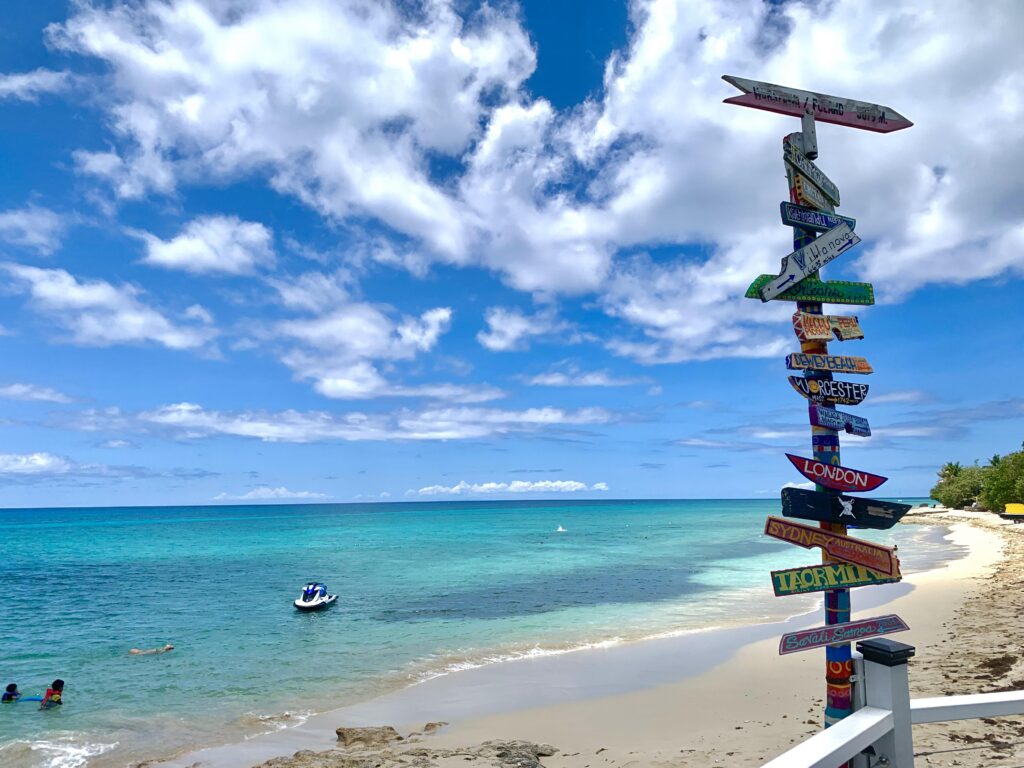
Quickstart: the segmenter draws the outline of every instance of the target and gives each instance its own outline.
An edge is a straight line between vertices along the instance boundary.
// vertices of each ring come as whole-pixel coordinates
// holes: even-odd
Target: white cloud
[[[62,269],[44,269],[9,263],[0,263],[0,270],[10,275],[13,289],[30,294],[32,309],[47,316],[71,332],[71,340],[76,344],[96,346],[152,341],[172,349],[193,349],[205,346],[216,333],[210,327],[175,323],[140,300],[141,291],[130,285],[115,286],[103,280],[81,281]]]
[[[0,475],[44,475],[65,474],[73,470],[74,465],[69,459],[45,452],[37,452],[26,454],[18,454],[4,453],[0,454]]]
[[[30,72],[22,73],[0,74],[0,101],[7,98],[28,101],[35,101],[42,94],[61,92],[70,86],[71,74],[65,71],[54,71],[40,68]]]
[[[232,500],[245,500],[262,501],[308,499],[321,499],[328,498],[328,494],[308,491],[294,491],[282,486],[278,487],[260,486],[243,494],[237,495],[230,495],[224,492],[218,494],[212,498],[217,501]]]
[[[109,439],[98,444],[98,447],[108,449],[116,449],[137,448],[138,446],[130,440],[122,439]]]
[[[292,277],[278,277],[268,278],[267,282],[278,292],[281,305],[291,309],[319,313],[324,313],[349,302],[349,287],[355,282],[354,277],[347,271],[339,270],[329,274],[318,272],[308,272]]]
[[[485,321],[488,327],[486,331],[481,330],[476,337],[480,344],[492,351],[507,351],[525,349],[530,338],[548,335],[567,329],[568,325],[558,319],[553,310],[545,310],[529,315],[520,310],[497,307],[492,307],[485,312]]]
[[[544,493],[573,493],[587,491],[609,491],[607,483],[599,482],[590,486],[576,480],[538,481],[489,482],[471,484],[463,481],[451,486],[435,485],[420,488],[415,493],[421,496],[452,495],[473,495]]]
[[[52,388],[22,383],[14,383],[9,385],[0,387],[0,399],[49,402],[65,404],[73,402],[72,398]]]
[[[192,439],[221,435],[251,438],[269,442],[301,443],[343,441],[416,441],[477,439],[516,433],[531,433],[570,427],[610,423],[614,415],[602,408],[584,408],[573,410],[554,408],[537,408],[510,410],[466,406],[386,413],[351,412],[336,414],[319,411],[224,411],[208,410],[197,404],[177,403],[129,416],[117,410],[83,412],[71,425],[83,430],[120,429],[161,430],[181,438]]]
[[[798,483],[788,482],[781,486],[782,489],[788,488],[792,488],[809,490],[813,490],[815,486],[815,483],[811,481]]]
[[[885,404],[917,404],[930,402],[933,398],[930,394],[922,390],[898,390],[880,394],[871,394],[870,403],[874,405]]]
[[[33,205],[29,205],[20,209],[11,209],[0,213],[0,240],[12,244],[32,249],[47,256],[59,248],[67,223],[61,216],[51,210]]]
[[[169,269],[178,269],[194,273],[250,274],[260,267],[272,267],[275,261],[272,232],[260,223],[243,221],[234,216],[206,216],[194,219],[174,238],[166,241],[146,232],[133,231],[134,235],[144,240],[147,251],[143,261],[148,264]]]
[[[620,387],[641,384],[650,384],[651,380],[646,378],[626,377],[617,377],[605,370],[595,371],[582,371],[575,366],[571,365],[562,370],[553,370],[528,378],[527,383],[534,386],[561,387]]]

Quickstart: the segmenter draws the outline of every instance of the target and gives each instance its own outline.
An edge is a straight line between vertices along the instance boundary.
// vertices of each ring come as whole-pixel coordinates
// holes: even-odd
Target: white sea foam
[[[0,747],[0,763],[11,768],[31,767],[36,768],[83,768],[88,764],[89,760],[112,750],[118,746],[118,742],[106,743],[84,741],[82,736],[75,734],[69,734],[47,740],[9,742]]]

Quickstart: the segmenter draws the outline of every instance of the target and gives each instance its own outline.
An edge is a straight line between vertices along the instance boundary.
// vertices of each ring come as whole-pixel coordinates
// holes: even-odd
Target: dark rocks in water
[[[426,723],[423,727],[422,731],[425,733],[431,733],[449,724],[443,721],[438,721],[436,722],[432,722]]]
[[[380,727],[340,727],[336,729],[337,740],[347,747],[359,744],[367,747],[385,745],[393,741],[400,741],[404,738],[391,726],[384,726]]]
[[[335,749],[323,752],[303,751],[297,752],[291,757],[279,757],[263,763],[259,768],[436,768],[441,765],[450,765],[451,759],[458,759],[460,765],[470,768],[544,768],[539,758],[554,755],[559,750],[549,745],[540,745],[522,741],[488,741],[473,747],[454,749],[437,749],[393,743],[399,740],[393,737],[386,741],[375,741],[372,749],[365,749],[363,741],[354,742],[360,747],[357,753],[346,749]],[[385,738],[387,730],[398,736],[392,727],[361,729],[338,729],[340,741],[342,731],[373,731],[374,735],[368,738]]]

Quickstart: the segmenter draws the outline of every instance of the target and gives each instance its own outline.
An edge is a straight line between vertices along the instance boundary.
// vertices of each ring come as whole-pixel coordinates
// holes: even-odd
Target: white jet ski
[[[311,582],[306,584],[299,598],[294,601],[294,605],[298,610],[309,611],[316,610],[324,608],[334,603],[337,599],[337,595],[332,595],[327,593],[327,589],[325,585],[317,582]]]

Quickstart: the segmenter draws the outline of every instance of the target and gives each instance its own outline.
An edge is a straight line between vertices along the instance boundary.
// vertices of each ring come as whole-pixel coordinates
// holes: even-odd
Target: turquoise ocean
[[[817,562],[818,555],[763,537],[764,518],[780,506],[772,500],[504,502],[0,510],[0,685],[17,681],[24,696],[40,695],[57,676],[67,681],[64,707],[42,713],[31,703],[0,706],[0,764],[10,768],[120,766],[296,724],[309,714],[341,706],[443,674],[524,656],[550,654],[714,627],[784,618],[820,606],[820,596],[771,598],[768,570]],[[904,572],[927,569],[958,555],[934,526],[898,526],[892,531],[860,532],[867,539],[898,544]],[[291,605],[306,580],[321,580],[340,596],[336,606],[317,614],[300,614]],[[171,642],[176,650],[163,655],[131,656],[126,651]]]

